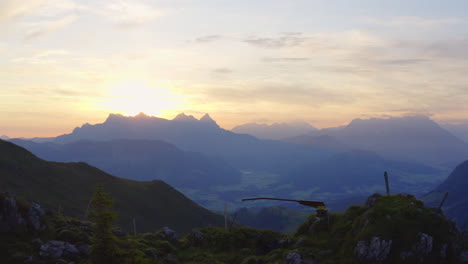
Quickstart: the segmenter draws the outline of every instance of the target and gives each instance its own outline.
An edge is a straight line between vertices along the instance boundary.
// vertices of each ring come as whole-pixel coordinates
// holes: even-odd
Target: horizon
[[[344,0],[328,1],[321,0],[288,2],[280,1],[203,1],[179,0],[175,1],[121,0],[102,1],[52,0],[36,0],[22,1],[6,0],[0,8],[0,57],[2,61],[0,75],[0,89],[4,104],[0,109],[1,134],[12,135],[16,137],[49,136],[65,133],[80,124],[100,122],[108,113],[119,113],[130,116],[142,112],[158,117],[169,118],[181,112],[197,116],[207,112],[214,116],[219,125],[228,129],[244,123],[278,123],[301,120],[319,128],[343,125],[355,118],[426,115],[440,123],[468,123],[467,63],[468,15],[462,11],[468,9],[468,2],[456,0],[442,3],[435,0],[378,2],[366,0],[357,5]]]
[[[372,117],[368,116],[364,117],[357,117],[340,124],[333,126],[320,127],[316,126],[312,123],[301,120],[292,120],[281,122],[255,122],[236,124],[229,128],[224,127],[220,125],[217,119],[213,117],[210,113],[205,113],[196,115],[188,114],[184,112],[177,113],[173,116],[169,117],[165,116],[156,116],[147,114],[143,112],[140,112],[134,115],[127,115],[119,113],[110,113],[104,118],[100,121],[94,123],[86,122],[78,124],[73,127],[62,133],[52,135],[40,136],[35,135],[27,136],[19,136],[9,135],[0,131],[0,137],[17,138],[26,138],[24,139],[33,138],[51,138],[66,134],[72,133],[75,128],[81,127],[85,125],[95,125],[105,123],[109,117],[114,115],[121,116],[127,118],[137,118],[143,115],[143,116],[151,118],[159,118],[167,120],[174,120],[177,116],[182,115],[190,116],[194,118],[198,121],[205,115],[207,115],[218,124],[220,128],[230,131],[235,127],[249,124],[266,125],[270,126],[274,124],[284,124],[291,125],[297,123],[304,122],[310,125],[319,130],[338,127],[342,126],[346,126],[355,120],[371,120],[376,119],[385,120],[405,118],[417,118],[426,119],[436,122],[439,126],[450,125],[464,125],[468,123],[442,123],[438,121],[431,118],[431,116],[425,115],[421,115],[417,114],[400,116],[392,116]]]

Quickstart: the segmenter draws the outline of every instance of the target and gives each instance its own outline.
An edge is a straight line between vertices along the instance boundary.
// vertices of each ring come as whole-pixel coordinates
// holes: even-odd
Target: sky
[[[345,124],[354,118],[425,115],[444,123],[468,123],[468,0],[290,0],[166,0],[162,1],[124,0],[0,0],[0,133],[13,137],[54,136],[68,132],[84,123],[102,123],[111,112],[132,115],[141,112],[170,119],[181,112],[199,117],[208,112],[223,127],[229,129],[238,124],[253,122],[266,123],[303,120],[317,127],[327,127]]]

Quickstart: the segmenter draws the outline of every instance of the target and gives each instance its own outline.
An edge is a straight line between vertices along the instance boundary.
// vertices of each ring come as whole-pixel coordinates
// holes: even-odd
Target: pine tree
[[[98,185],[91,201],[90,219],[94,222],[94,234],[91,247],[90,248],[90,259],[92,264],[110,264],[119,263],[119,248],[117,244],[117,238],[113,232],[113,223],[117,214],[110,210],[113,202],[110,198],[109,193],[105,193],[102,186]]]

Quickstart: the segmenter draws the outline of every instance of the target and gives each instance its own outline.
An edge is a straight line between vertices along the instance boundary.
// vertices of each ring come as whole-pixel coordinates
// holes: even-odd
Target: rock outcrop
[[[355,253],[359,259],[368,261],[373,262],[381,262],[387,259],[388,255],[389,256],[392,244],[392,240],[384,240],[378,237],[372,237],[370,241],[368,242],[364,240],[360,240],[357,244],[355,249]]]
[[[41,218],[45,213],[44,209],[41,208],[40,205],[34,203],[30,205],[26,203],[19,204],[15,198],[2,195],[0,198],[0,232],[15,232],[20,231],[25,232],[29,230],[34,231],[44,230],[44,227],[41,221]]]
[[[42,257],[45,257],[54,259],[58,259],[64,257],[71,258],[75,257],[80,254],[80,252],[77,248],[76,246],[66,242],[53,240],[45,243],[40,247],[40,251],[39,255]]]
[[[176,241],[178,238],[177,233],[173,230],[168,227],[163,227],[161,232],[160,233],[160,237],[165,240],[170,241]]]

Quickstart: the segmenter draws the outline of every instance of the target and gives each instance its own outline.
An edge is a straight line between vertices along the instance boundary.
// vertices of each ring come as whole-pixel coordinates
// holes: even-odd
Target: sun
[[[129,116],[133,116],[141,112],[154,116],[164,116],[168,113],[181,108],[185,102],[182,95],[174,93],[169,89],[164,87],[158,87],[150,86],[141,81],[125,81],[118,84],[107,89],[107,95],[103,101],[99,103],[98,108],[114,113],[120,113]]]

